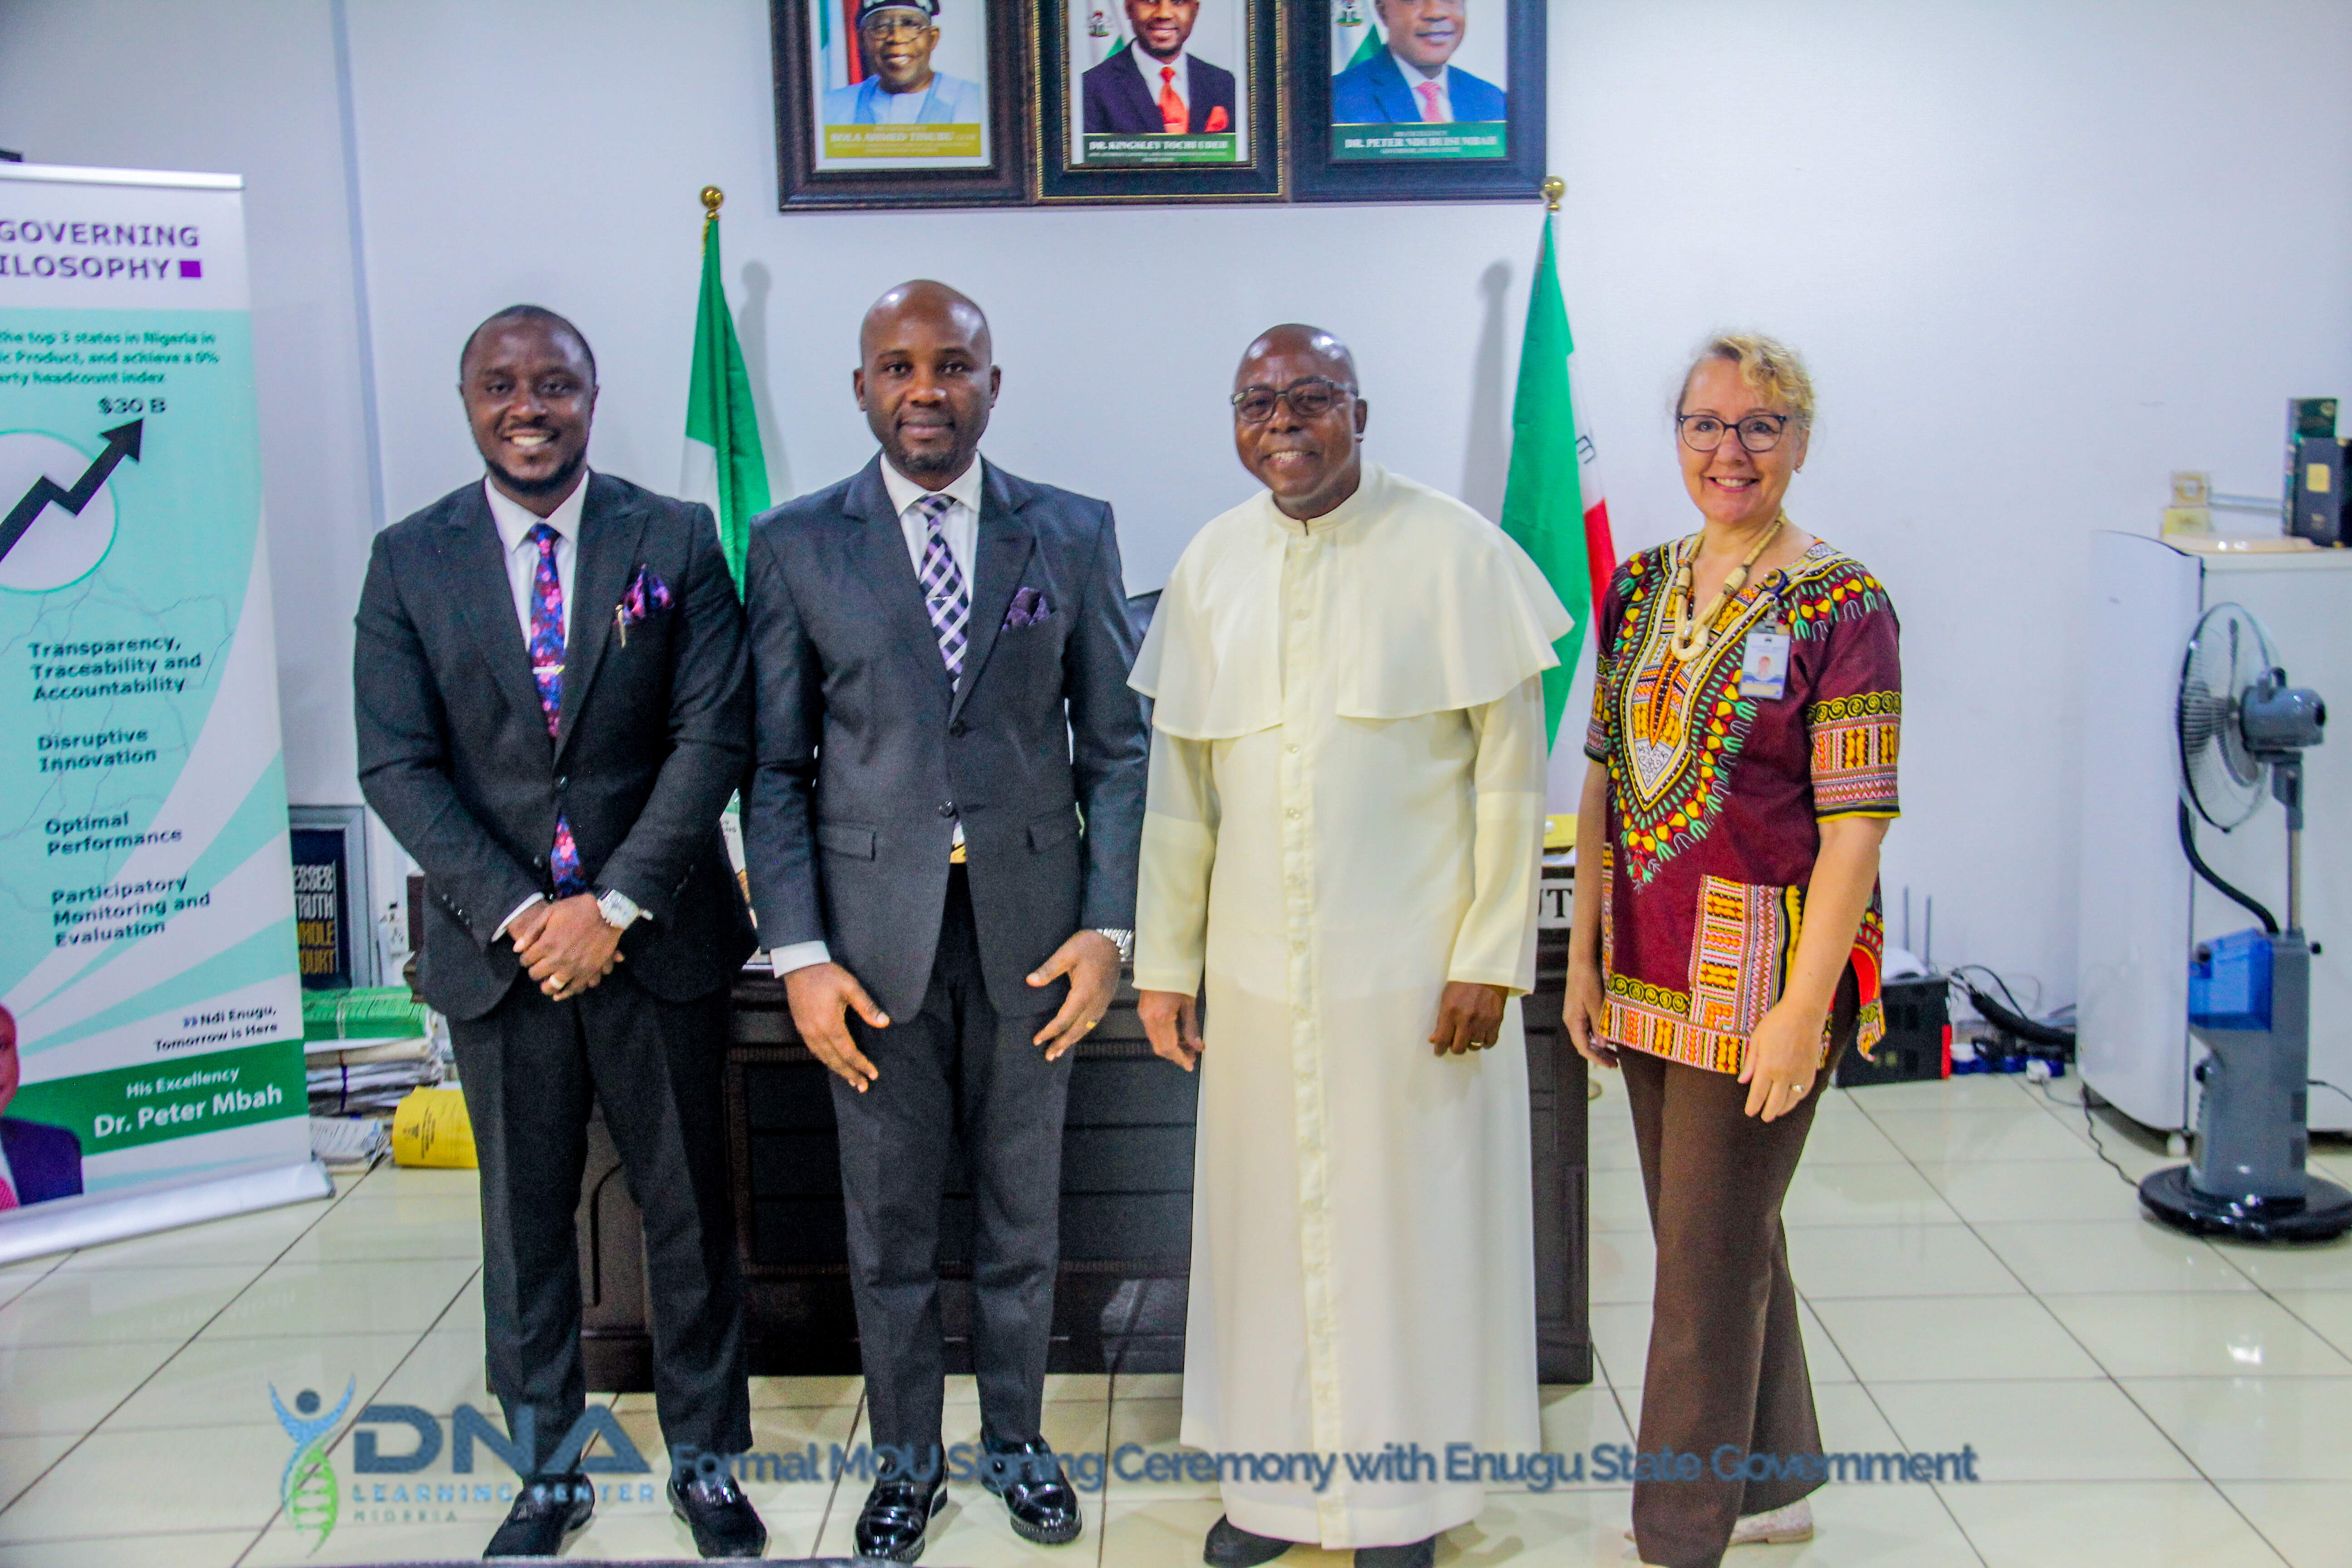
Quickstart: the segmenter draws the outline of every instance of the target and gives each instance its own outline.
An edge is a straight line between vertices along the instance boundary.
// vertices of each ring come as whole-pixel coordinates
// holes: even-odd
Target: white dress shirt
[[[5,1184],[9,1194],[13,1195],[18,1206],[22,1206],[25,1202],[24,1196],[17,1185],[4,1149],[0,1149],[0,1183]]]
[[[1189,52],[1181,48],[1173,59],[1164,61],[1154,56],[1139,42],[1130,42],[1128,50],[1146,85],[1148,94],[1156,107],[1164,88],[1171,86],[1185,108],[1188,129],[1193,105],[1189,82]],[[1162,70],[1173,68],[1173,80],[1163,80]]]
[[[1422,123],[1449,123],[1455,121],[1450,93],[1451,64],[1442,68],[1435,77],[1430,77],[1418,66],[1391,50],[1423,116]],[[1431,114],[1420,88],[1424,82],[1433,82],[1437,88],[1438,113]]]
[[[977,521],[984,482],[983,463],[977,456],[958,478],[936,492],[904,476],[886,456],[880,466],[884,483],[898,515],[913,569],[919,584],[930,526],[916,504],[933,493],[945,495],[951,502],[940,520],[940,530],[962,579],[967,597],[972,593],[977,545]],[[814,940],[771,950],[771,968],[778,977],[801,968],[831,963],[827,942]],[[952,844],[962,845],[963,834],[960,820],[954,826]]]
[[[983,460],[976,457],[958,478],[936,492],[902,475],[886,457],[881,465],[881,474],[892,505],[898,515],[910,559],[919,582],[930,526],[915,508],[918,501],[935,492],[946,496],[951,503],[940,519],[940,529],[969,593],[972,588],[976,552],[977,522],[984,483]]]
[[[483,489],[495,527],[505,548],[507,571],[520,632],[527,647],[530,637],[540,551],[530,533],[542,521],[556,533],[553,562],[562,595],[564,637],[568,649],[573,620],[573,588],[582,515],[591,476],[583,464],[577,484],[544,520],[502,492],[486,475]],[[543,900],[537,895],[516,907],[500,923],[491,939],[494,942],[520,915]],[[614,895],[614,912],[623,916],[625,923],[642,917],[642,910],[624,895]]]
[[[504,494],[486,476],[483,488],[495,526],[505,547],[508,573],[519,625],[527,645],[530,636],[535,583],[539,562],[539,548],[528,536],[541,521],[555,531],[554,565],[562,593],[565,638],[568,646],[572,617],[572,586],[582,515],[590,476],[583,466],[578,483],[550,516],[543,519]]]

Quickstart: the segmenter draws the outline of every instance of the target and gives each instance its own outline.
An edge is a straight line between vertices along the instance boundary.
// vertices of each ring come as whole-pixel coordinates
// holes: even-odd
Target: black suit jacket
[[[628,975],[664,1000],[688,1001],[728,984],[755,943],[717,824],[747,768],[750,699],[740,608],[707,508],[662,498],[612,476],[592,474],[581,517],[558,734],[551,741],[516,613],[501,542],[478,480],[451,493],[377,536],[356,619],[355,686],[360,782],[366,799],[425,872],[428,892],[418,986],[430,1004],[454,1018],[478,1018],[498,1005],[520,972],[511,944],[492,936],[515,906],[552,888],[546,863],[559,811],[567,815],[591,885],[625,893],[653,918],[635,923],[621,942]],[[639,573],[667,584],[673,603],[618,634],[614,611]]]
[[[961,818],[987,993],[1000,1014],[1015,1016],[1058,1005],[1064,988],[1031,989],[1024,978],[1077,929],[1133,927],[1148,742],[1139,700],[1125,683],[1137,646],[1127,615],[1114,521],[1109,505],[985,468],[964,677],[951,689],[878,458],[852,479],[771,510],[752,525],[747,600],[755,686],[757,772],[745,810],[748,869],[762,941],[772,948],[822,939],[890,1016],[912,1017],[929,987],[946,895],[952,830]],[[1006,626],[1017,595],[1041,595],[1051,612],[1032,624]]]
[[[1089,133],[1163,134],[1167,129],[1154,92],[1148,88],[1129,55],[1139,47],[1132,46],[1083,73],[1083,131]],[[1194,57],[1191,58],[1187,71],[1190,91],[1188,132],[1205,134],[1213,110],[1224,110],[1224,131],[1234,130],[1236,117],[1235,80],[1233,73]]]

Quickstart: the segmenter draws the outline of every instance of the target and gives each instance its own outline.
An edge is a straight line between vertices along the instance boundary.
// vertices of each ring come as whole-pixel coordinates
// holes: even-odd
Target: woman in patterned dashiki
[[[1695,1457],[1696,1474],[1634,1482],[1632,1521],[1642,1563],[1662,1568],[1714,1568],[1730,1544],[1808,1539],[1822,1448],[1780,1212],[1831,1067],[1846,1048],[1869,1049],[1885,1031],[1877,982],[1883,937],[1876,887],[1880,845],[1897,807],[1895,769],[1901,703],[1897,620],[1885,588],[1859,562],[1797,528],[1780,504],[1806,455],[1813,406],[1811,381],[1795,353],[1766,337],[1719,336],[1690,368],[1675,414],[1683,476],[1704,521],[1696,535],[1639,554],[1618,568],[1599,616],[1594,713],[1589,729],[1566,1026],[1587,1059],[1624,1072],[1658,1258],[1638,1450]]]

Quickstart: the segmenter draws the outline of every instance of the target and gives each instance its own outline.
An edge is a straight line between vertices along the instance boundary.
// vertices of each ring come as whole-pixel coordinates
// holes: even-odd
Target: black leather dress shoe
[[[761,1557],[769,1536],[763,1523],[732,1477],[723,1471],[708,1475],[698,1472],[682,1483],[675,1475],[668,1483],[667,1494],[674,1515],[688,1523],[698,1551],[703,1559]]]
[[[1013,1531],[1023,1538],[1040,1544],[1057,1545],[1073,1542],[1081,1534],[1083,1521],[1078,1500],[1049,1444],[1041,1437],[1015,1445],[988,1442],[982,1480],[986,1489],[1004,1500]]]
[[[484,1558],[525,1557],[551,1557],[559,1554],[565,1541],[590,1521],[594,1503],[594,1487],[584,1475],[577,1473],[535,1479],[522,1487],[506,1519],[494,1534],[485,1551]]]
[[[1212,1568],[1255,1568],[1282,1555],[1294,1542],[1255,1534],[1234,1526],[1228,1518],[1221,1517],[1211,1529],[1204,1542],[1203,1560]]]
[[[1435,1538],[1433,1536],[1421,1542],[1402,1544],[1356,1548],[1354,1554],[1354,1568],[1433,1568]]]
[[[876,1481],[854,1528],[857,1555],[912,1564],[924,1550],[929,1525],[946,1502],[946,1489],[942,1480],[885,1479]]]

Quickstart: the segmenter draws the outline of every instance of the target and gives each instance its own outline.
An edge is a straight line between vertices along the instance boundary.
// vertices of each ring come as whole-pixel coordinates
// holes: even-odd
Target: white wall
[[[2084,535],[2095,528],[2152,529],[2169,468],[2209,468],[2227,491],[2273,488],[2285,396],[2352,391],[2352,16],[2339,0],[1815,0],[1768,9],[1715,0],[1553,0],[1552,164],[1572,185],[1561,226],[1564,279],[1622,547],[1643,547],[1691,527],[1664,415],[1685,353],[1710,328],[1756,325],[1802,347],[1820,382],[1822,422],[1791,513],[1871,563],[1891,585],[1908,633],[1907,816],[1890,839],[1886,886],[1937,896],[1937,954],[2042,976],[2054,1001],[2072,996],[2079,752]],[[399,517],[477,472],[454,398],[454,354],[466,329],[497,305],[530,298],[573,315],[596,343],[604,387],[593,460],[656,487],[676,483],[703,183],[728,189],[727,262],[781,494],[831,482],[871,451],[846,390],[856,314],[904,276],[944,276],[991,310],[1007,385],[987,447],[1007,466],[1118,503],[1132,586],[1156,585],[1197,522],[1245,493],[1221,407],[1234,356],[1255,329],[1288,317],[1328,324],[1359,349],[1383,460],[1497,508],[1534,206],[776,215],[765,5],[751,0],[522,6],[498,0],[348,0],[351,81],[386,515]],[[49,161],[238,168],[251,177],[257,300],[290,757],[311,799],[350,798],[346,627],[373,511],[367,479],[329,8],[16,0],[0,5],[0,142]]]

